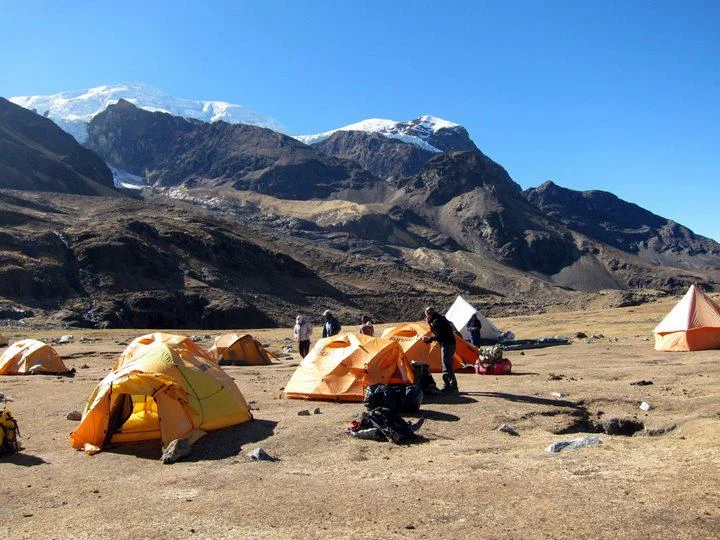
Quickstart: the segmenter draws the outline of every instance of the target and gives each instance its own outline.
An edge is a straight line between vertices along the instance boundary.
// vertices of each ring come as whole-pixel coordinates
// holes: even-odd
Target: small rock
[[[579,439],[575,439],[570,441],[558,441],[550,445],[545,450],[550,453],[555,453],[568,450],[575,450],[587,447],[600,445],[602,442],[596,435],[589,435]]]
[[[652,405],[648,403],[643,401],[639,406],[641,410],[646,411],[646,412],[654,409],[655,407]]]
[[[162,455],[161,460],[164,464],[169,464],[173,463],[179,459],[190,454],[192,449],[192,444],[186,439],[182,438],[180,439],[176,439],[170,442]]]
[[[59,338],[58,343],[63,344],[69,343],[73,342],[74,338],[73,335],[64,335]]]
[[[310,416],[310,411],[308,410],[301,410],[296,414],[299,416]]]
[[[81,412],[77,410],[73,410],[67,414],[66,419],[69,420],[76,421],[80,421],[82,418],[82,414]]]
[[[313,412],[313,414],[321,414],[321,412],[320,408],[315,408]]]
[[[604,338],[604,335],[600,333],[595,333],[597,334],[592,334],[591,338],[592,337],[594,339],[600,339]]]
[[[292,354],[294,351],[292,347],[290,346],[285,346],[282,348],[282,352],[286,354]]]
[[[24,513],[23,512],[22,517],[26,518],[31,517],[34,515],[31,513]]]
[[[257,448],[247,454],[247,457],[255,461],[277,461],[277,458],[270,455],[261,448]]]
[[[410,530],[414,530],[415,528],[415,526],[411,524],[407,524],[406,526],[405,524],[405,529]]]
[[[508,434],[514,436],[519,436],[519,433],[513,428],[512,427],[505,424],[502,424],[497,430]]]
[[[520,351],[520,355],[523,355],[524,357],[525,353],[524,351]]]
[[[559,392],[552,392],[550,395],[557,398],[563,398],[567,396],[567,394]]]
[[[583,339],[589,337],[583,332],[576,332],[575,334],[575,338],[579,339]]]
[[[88,364],[84,364],[80,366],[80,369],[89,369],[90,366]]]
[[[652,381],[648,380],[641,380],[639,381],[631,382],[630,385],[641,386],[653,385],[654,384]]]

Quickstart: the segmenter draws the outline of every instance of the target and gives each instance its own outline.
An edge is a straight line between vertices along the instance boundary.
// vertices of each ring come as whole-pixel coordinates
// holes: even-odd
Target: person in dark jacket
[[[325,321],[323,326],[323,330],[322,337],[324,338],[336,335],[341,331],[341,326],[337,318],[333,316],[330,310],[326,310],[323,314]]]
[[[443,315],[439,313],[432,307],[428,307],[425,311],[425,318],[431,329],[432,335],[423,337],[424,343],[429,343],[433,341],[437,341],[441,349],[441,355],[443,368],[442,377],[444,385],[440,392],[445,393],[458,393],[458,387],[457,380],[454,371],[454,356],[456,348],[455,327]]]
[[[482,325],[476,314],[473,314],[467,324],[466,327],[471,337],[471,342],[475,347],[480,347],[482,343],[482,337],[481,333]]]

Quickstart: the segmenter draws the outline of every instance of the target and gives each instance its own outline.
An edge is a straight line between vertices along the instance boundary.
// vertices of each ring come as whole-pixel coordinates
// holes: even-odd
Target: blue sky
[[[52,93],[118,82],[143,81],[179,97],[237,102],[277,118],[294,133],[314,133],[375,116],[404,120],[428,113],[464,124],[480,149],[503,165],[524,188],[549,180],[574,189],[605,189],[720,241],[720,221],[716,218],[720,195],[720,1],[608,1],[424,2],[390,1],[134,2],[45,2],[0,0],[0,96]]]

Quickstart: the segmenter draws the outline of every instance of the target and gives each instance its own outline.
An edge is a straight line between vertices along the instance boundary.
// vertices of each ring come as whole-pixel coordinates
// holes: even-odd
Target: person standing
[[[297,315],[294,330],[294,337],[298,344],[299,353],[303,359],[305,358],[309,352],[310,346],[310,339],[312,335],[312,326],[307,318],[302,315]]]
[[[361,324],[358,330],[358,333],[366,335],[373,337],[374,335],[374,327],[372,321],[369,316],[363,315],[361,319]]]
[[[425,318],[430,327],[432,335],[422,337],[423,341],[426,343],[437,341],[441,350],[441,356],[443,369],[442,374],[444,385],[440,392],[445,393],[458,393],[458,386],[456,377],[454,371],[454,356],[456,348],[455,333],[454,327],[450,321],[432,307],[425,308]]]
[[[341,331],[341,326],[337,318],[333,316],[330,310],[326,310],[323,314],[325,321],[323,328],[323,332],[322,337],[324,338],[333,336],[337,334]]]
[[[471,337],[471,342],[475,347],[480,347],[482,343],[482,337],[481,333],[482,325],[480,320],[478,319],[477,314],[473,314],[467,324],[466,327]]]

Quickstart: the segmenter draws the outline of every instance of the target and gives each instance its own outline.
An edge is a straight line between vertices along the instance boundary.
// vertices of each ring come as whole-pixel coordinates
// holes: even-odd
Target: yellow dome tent
[[[720,349],[720,307],[696,286],[692,285],[685,295],[656,327],[653,331],[655,335],[655,350],[662,351],[690,351],[712,349]]]
[[[250,365],[266,365],[271,364],[271,356],[261,343],[254,338],[249,334],[240,335],[232,333],[218,336],[215,341],[209,352],[214,361],[222,365],[237,365],[241,366]]]
[[[422,338],[427,335],[431,335],[429,325],[425,323],[406,323],[395,327],[388,328],[383,332],[382,337],[396,342],[400,345],[409,361],[425,362],[429,364],[431,373],[442,373],[442,363],[440,347],[437,342],[424,343]],[[463,339],[460,335],[456,334],[456,349],[454,357],[454,366],[456,370],[462,369],[469,364],[474,365],[478,358],[478,349]]]
[[[53,347],[35,339],[26,339],[17,342],[8,347],[0,357],[0,375],[53,374],[57,375],[74,373],[63,362]]]
[[[219,367],[201,354],[202,350],[188,338],[166,334],[154,335],[163,337],[146,344],[137,344],[132,354],[125,354],[116,368],[101,381],[88,400],[80,425],[70,436],[71,446],[91,454],[97,453],[108,443],[161,439],[164,447],[175,439],[187,437],[194,440],[205,431],[220,429],[252,420],[247,403],[232,378]]]
[[[126,360],[135,358],[145,347],[159,343],[165,344],[171,347],[182,347],[190,351],[195,355],[209,361],[214,361],[209,352],[198,345],[187,336],[157,332],[150,334],[146,334],[134,339],[125,349],[121,354],[119,359],[115,363],[113,367],[114,370],[123,365]]]
[[[307,356],[303,359],[285,387],[284,392],[287,398],[350,401],[362,401],[364,397],[364,389],[374,384],[405,384],[413,382],[412,366],[406,358],[398,344],[390,340],[352,333],[346,333],[319,340]]]

